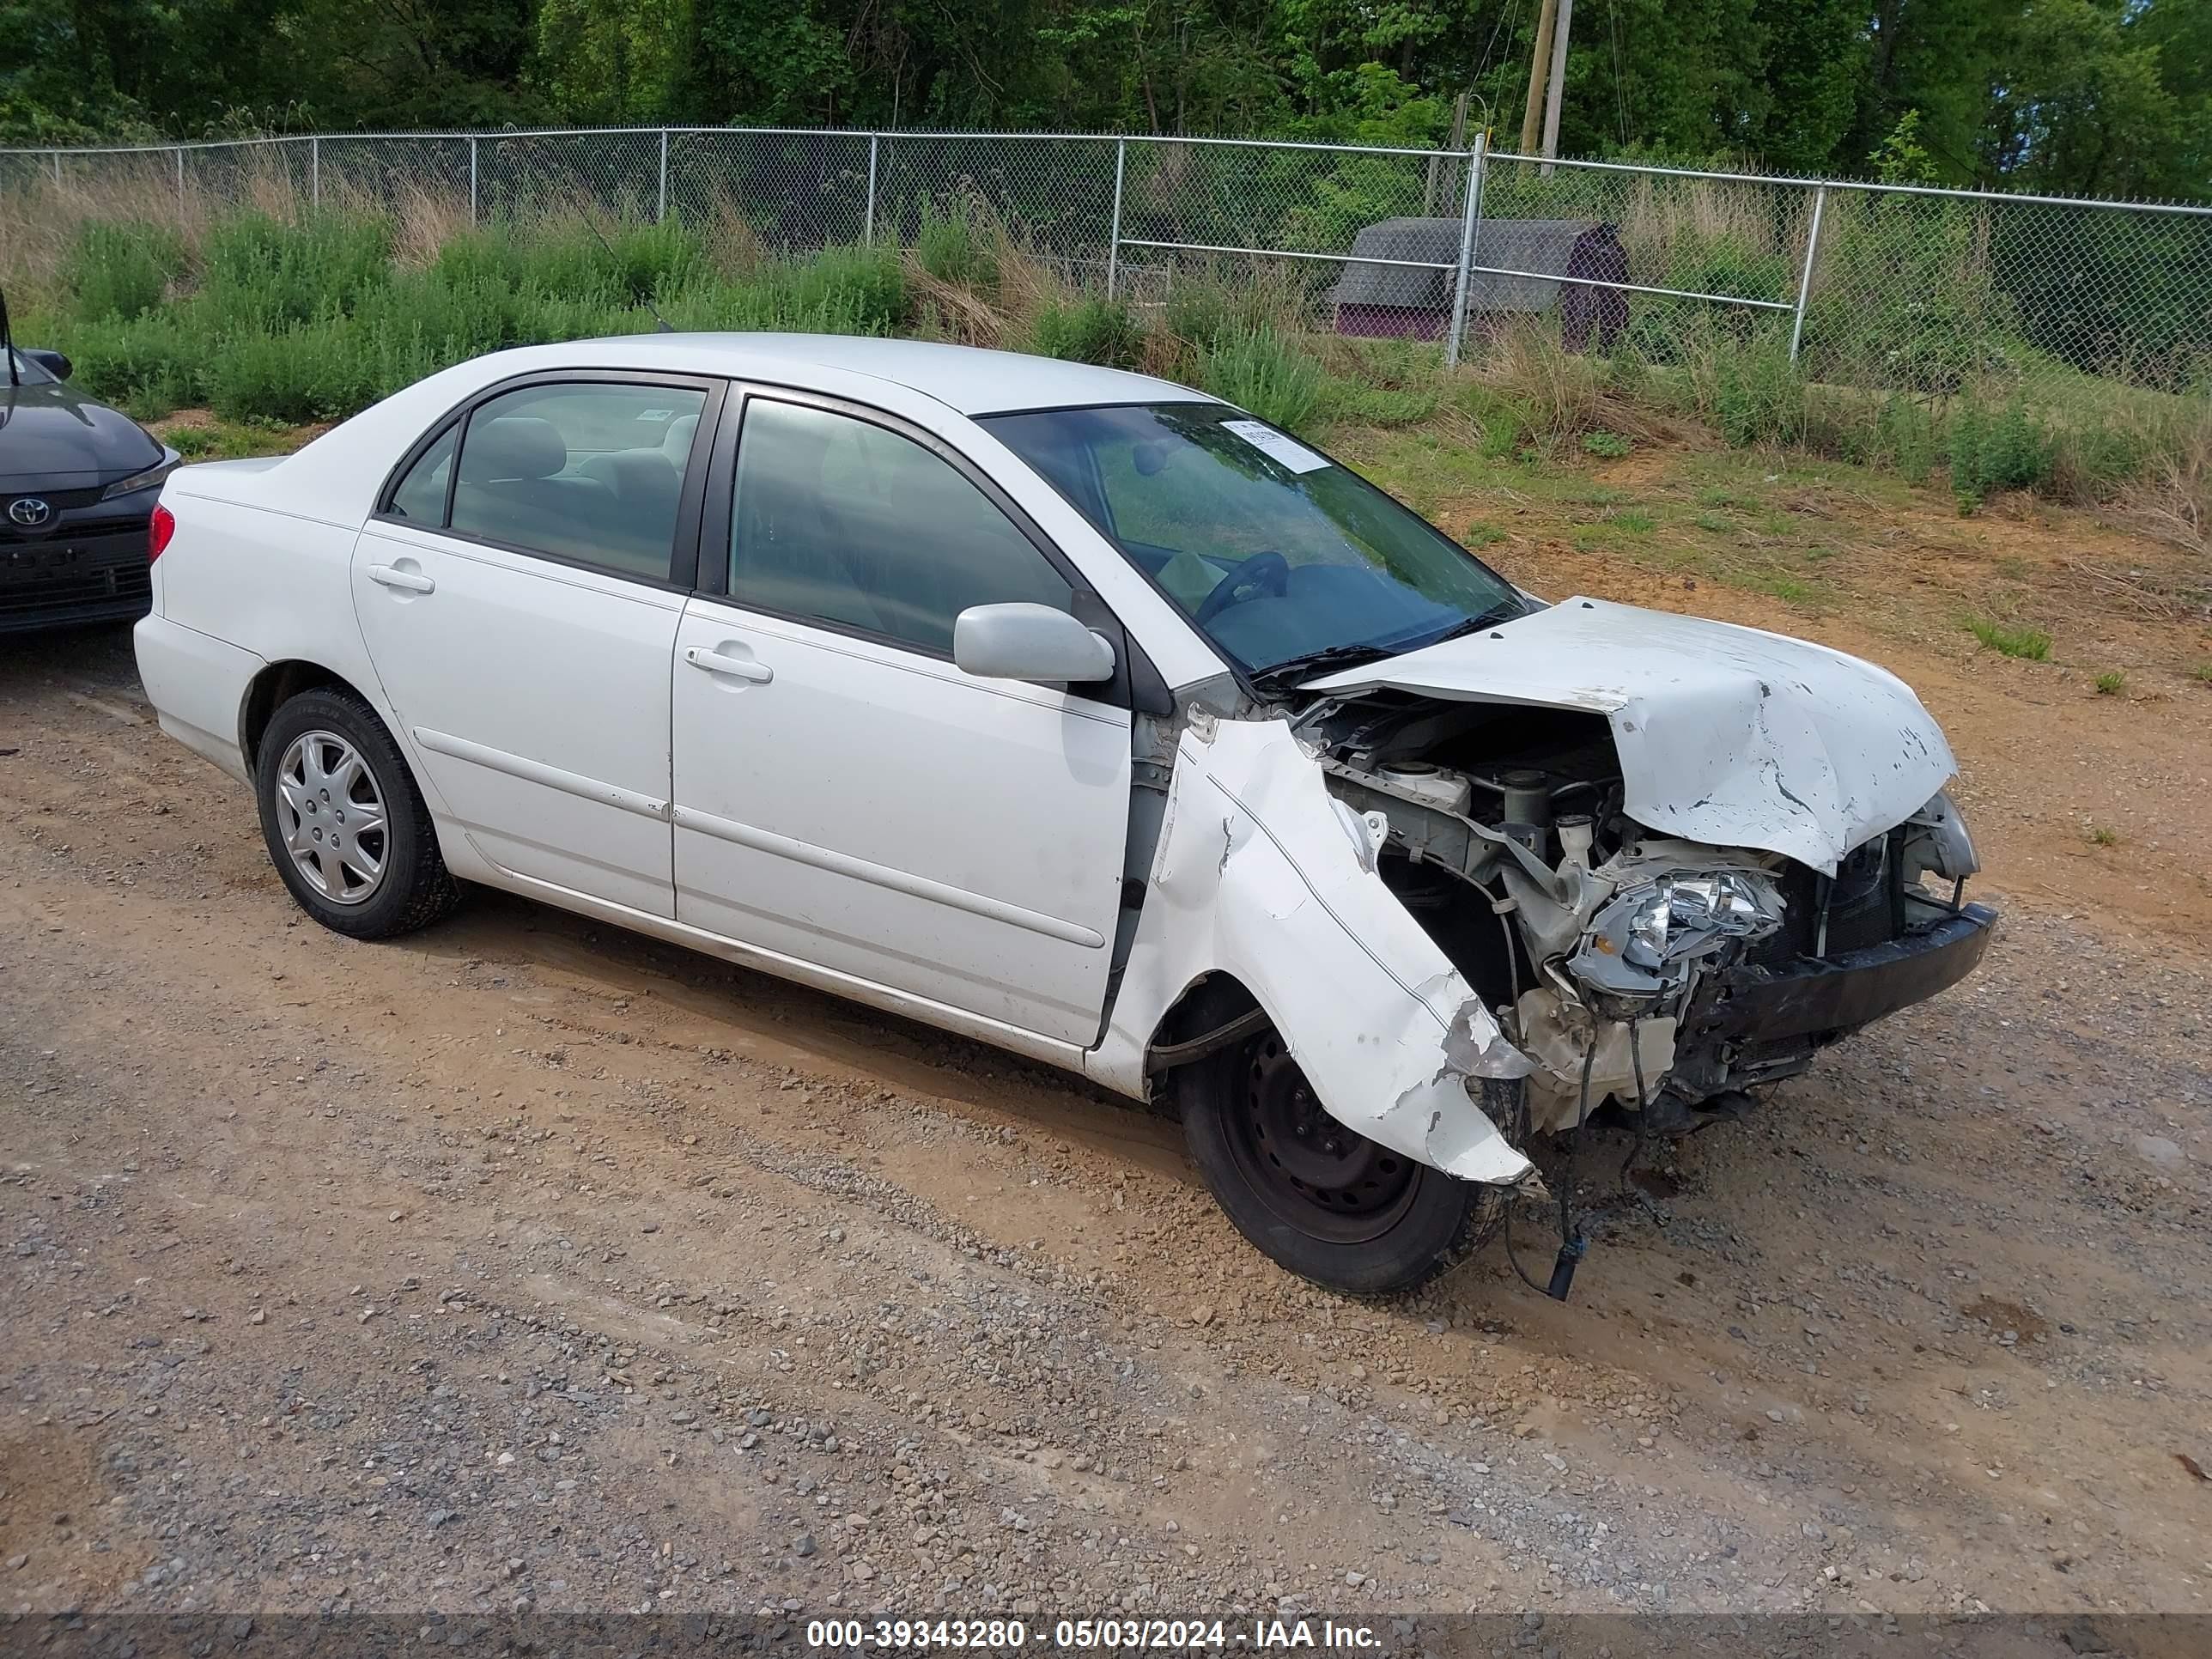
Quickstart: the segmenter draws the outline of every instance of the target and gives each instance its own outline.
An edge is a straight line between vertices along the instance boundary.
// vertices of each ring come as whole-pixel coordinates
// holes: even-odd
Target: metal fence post
[[[867,173],[864,209],[864,246],[872,247],[874,236],[878,180],[878,158],[881,135],[872,131],[869,136]]]
[[[175,179],[178,212],[181,223],[185,213],[185,155],[184,149],[180,146],[174,149]]]
[[[659,132],[659,187],[656,222],[665,222],[667,208],[669,144],[669,131],[664,128]]]
[[[1456,266],[1446,354],[1446,367],[1456,367],[1461,359],[1474,253],[1480,224],[1481,198],[1486,171],[1488,132],[1480,133],[1469,152],[1461,240]]]
[[[311,178],[311,207],[319,209],[319,185],[320,166],[319,136],[311,138],[310,167]]]
[[[478,223],[478,140],[472,134],[469,139],[469,199],[471,225]]]
[[[1109,301],[1115,298],[1118,272],[1118,252],[1120,245],[1127,149],[1127,139],[1117,139],[1106,277],[1106,297]]]
[[[52,153],[51,160],[54,183],[58,190],[63,183],[62,166],[62,154],[58,149]]]
[[[1790,361],[1794,364],[1798,359],[1809,293],[1809,287],[1814,268],[1825,206],[1826,185],[1824,182],[1816,187],[1805,258],[1795,310],[1789,353]]]

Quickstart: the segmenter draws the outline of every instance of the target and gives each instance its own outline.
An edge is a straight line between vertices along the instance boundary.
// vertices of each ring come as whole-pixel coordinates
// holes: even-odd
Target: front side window
[[[988,496],[952,465],[918,443],[865,420],[811,407],[756,398],[746,405],[739,436],[727,592],[735,604],[876,635],[948,657],[958,612],[972,605],[1026,600],[1070,610],[1071,585]]]
[[[487,400],[471,412],[462,438],[449,526],[455,532],[629,576],[665,581],[670,578],[682,488],[706,394],[694,388],[609,383],[575,383],[526,386]]]
[[[1512,586],[1380,489],[1275,429],[1219,404],[1097,407],[982,417],[981,423],[1034,468],[1176,601],[1232,661],[1255,677],[1397,653],[1525,609]]]

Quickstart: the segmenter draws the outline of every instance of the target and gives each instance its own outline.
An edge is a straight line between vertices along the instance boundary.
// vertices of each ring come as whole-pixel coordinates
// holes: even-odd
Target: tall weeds
[[[1894,470],[1917,482],[1944,470],[1964,511],[2008,489],[2100,505],[2132,526],[2201,550],[2212,532],[2212,402],[1978,357],[1960,342],[1981,338],[1993,304],[1972,213],[1916,220],[1860,206],[1834,222],[1835,268],[1881,282],[1916,361],[1815,380],[1804,369],[1856,362],[1872,337],[1816,289],[1801,362],[1792,363],[1781,323],[1706,307],[1642,302],[1613,356],[1571,353],[1549,316],[1469,331],[1467,363],[1448,374],[1434,341],[1347,339],[1320,327],[1315,271],[1202,263],[1133,272],[1115,302],[1097,292],[1096,270],[1048,257],[979,194],[957,192],[904,216],[912,243],[775,253],[732,199],[708,201],[686,223],[611,220],[591,201],[555,198],[476,224],[465,194],[417,187],[373,200],[326,179],[319,196],[273,162],[228,181],[219,204],[158,159],[89,187],[44,181],[0,201],[0,267],[22,341],[64,348],[85,389],[146,417],[198,403],[236,416],[289,421],[339,418],[444,365],[501,347],[651,329],[655,309],[676,327],[913,335],[1128,368],[1196,384],[1285,428],[1437,422],[1493,456],[1603,453],[1666,435],[1812,452]],[[1686,286],[1749,293],[1758,271],[1800,257],[1796,229],[1768,212],[1753,187],[1640,185],[1611,208],[1637,258]]]

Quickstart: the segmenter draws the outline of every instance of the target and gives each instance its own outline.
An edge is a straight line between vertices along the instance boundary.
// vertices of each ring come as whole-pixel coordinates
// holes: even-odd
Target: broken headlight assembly
[[[1784,903],[1773,878],[1752,870],[1672,873],[1622,889],[1596,911],[1566,969],[1592,995],[1621,1006],[1616,1018],[1632,1018],[1683,986],[1695,964],[1736,941],[1750,942],[1771,935],[1782,923]]]

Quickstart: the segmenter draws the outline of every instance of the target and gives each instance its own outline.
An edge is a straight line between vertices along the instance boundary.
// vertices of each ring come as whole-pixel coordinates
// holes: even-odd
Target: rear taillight
[[[176,526],[173,513],[164,505],[157,504],[153,510],[149,525],[149,564],[159,558],[172,539]]]

